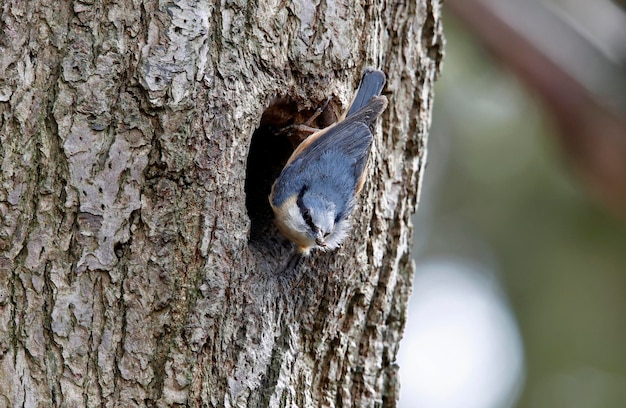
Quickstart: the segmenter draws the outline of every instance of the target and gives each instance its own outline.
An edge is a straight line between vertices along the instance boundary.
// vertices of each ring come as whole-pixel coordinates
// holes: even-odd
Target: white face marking
[[[316,246],[314,239],[309,235],[309,228],[306,224],[300,213],[300,211],[296,203],[296,196],[289,198],[282,206],[278,207],[272,206],[275,214],[275,222],[281,233],[287,238],[296,244],[300,248],[301,252],[306,253],[311,248]]]
[[[333,231],[325,240],[326,246],[323,250],[333,250],[339,247],[346,238],[350,228],[350,222],[347,220],[341,220],[337,223],[336,223]]]

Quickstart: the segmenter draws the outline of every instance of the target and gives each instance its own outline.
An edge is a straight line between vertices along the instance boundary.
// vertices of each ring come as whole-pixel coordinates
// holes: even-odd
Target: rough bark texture
[[[245,406],[254,407],[319,406],[394,407],[398,389],[396,357],[411,284],[410,223],[425,162],[425,138],[430,122],[433,83],[441,60],[442,42],[438,1],[242,1],[30,1],[6,0],[0,12],[0,219],[0,406]],[[274,129],[305,117],[331,97],[330,107],[345,109],[366,65],[380,66],[388,75],[389,109],[383,114],[351,238],[335,253],[315,254],[296,270],[281,271],[291,250],[273,227],[265,199],[272,179],[292,147]],[[317,124],[330,122],[328,111]]]

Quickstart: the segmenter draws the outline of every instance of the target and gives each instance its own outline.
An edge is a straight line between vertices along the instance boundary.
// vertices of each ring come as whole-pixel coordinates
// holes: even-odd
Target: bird
[[[350,231],[350,216],[354,208],[356,199],[364,184],[367,164],[372,147],[376,120],[387,107],[387,98],[381,95],[386,79],[385,74],[381,70],[369,68],[364,71],[361,83],[349,108],[335,123],[310,135],[297,146],[272,186],[269,200],[273,211],[275,224],[282,235],[294,243],[298,254],[302,256],[309,256],[312,250],[331,251],[339,247]]]

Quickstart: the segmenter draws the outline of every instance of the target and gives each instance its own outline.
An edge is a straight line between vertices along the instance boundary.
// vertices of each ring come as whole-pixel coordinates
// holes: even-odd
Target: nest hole
[[[251,222],[250,244],[268,244],[275,247],[277,242],[284,242],[272,220],[274,216],[268,199],[273,183],[279,175],[290,156],[299,143],[311,133],[301,131],[295,126],[304,124],[308,126],[321,129],[333,123],[337,117],[330,105],[323,102],[319,104],[319,108],[304,109],[294,102],[277,102],[265,110],[261,118],[259,126],[252,135],[247,161],[245,188],[247,212]]]

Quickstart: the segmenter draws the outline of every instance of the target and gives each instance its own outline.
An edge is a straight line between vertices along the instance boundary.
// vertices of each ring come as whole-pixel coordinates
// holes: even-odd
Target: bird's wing
[[[357,186],[360,182],[371,148],[373,136],[368,126],[360,122],[345,120],[322,133],[313,139],[306,147],[293,155],[277,180],[274,188],[272,201],[274,205],[280,205],[289,197],[297,193],[306,185],[311,185],[316,182],[325,183],[334,179],[342,181],[346,188],[352,189],[356,192]]]

